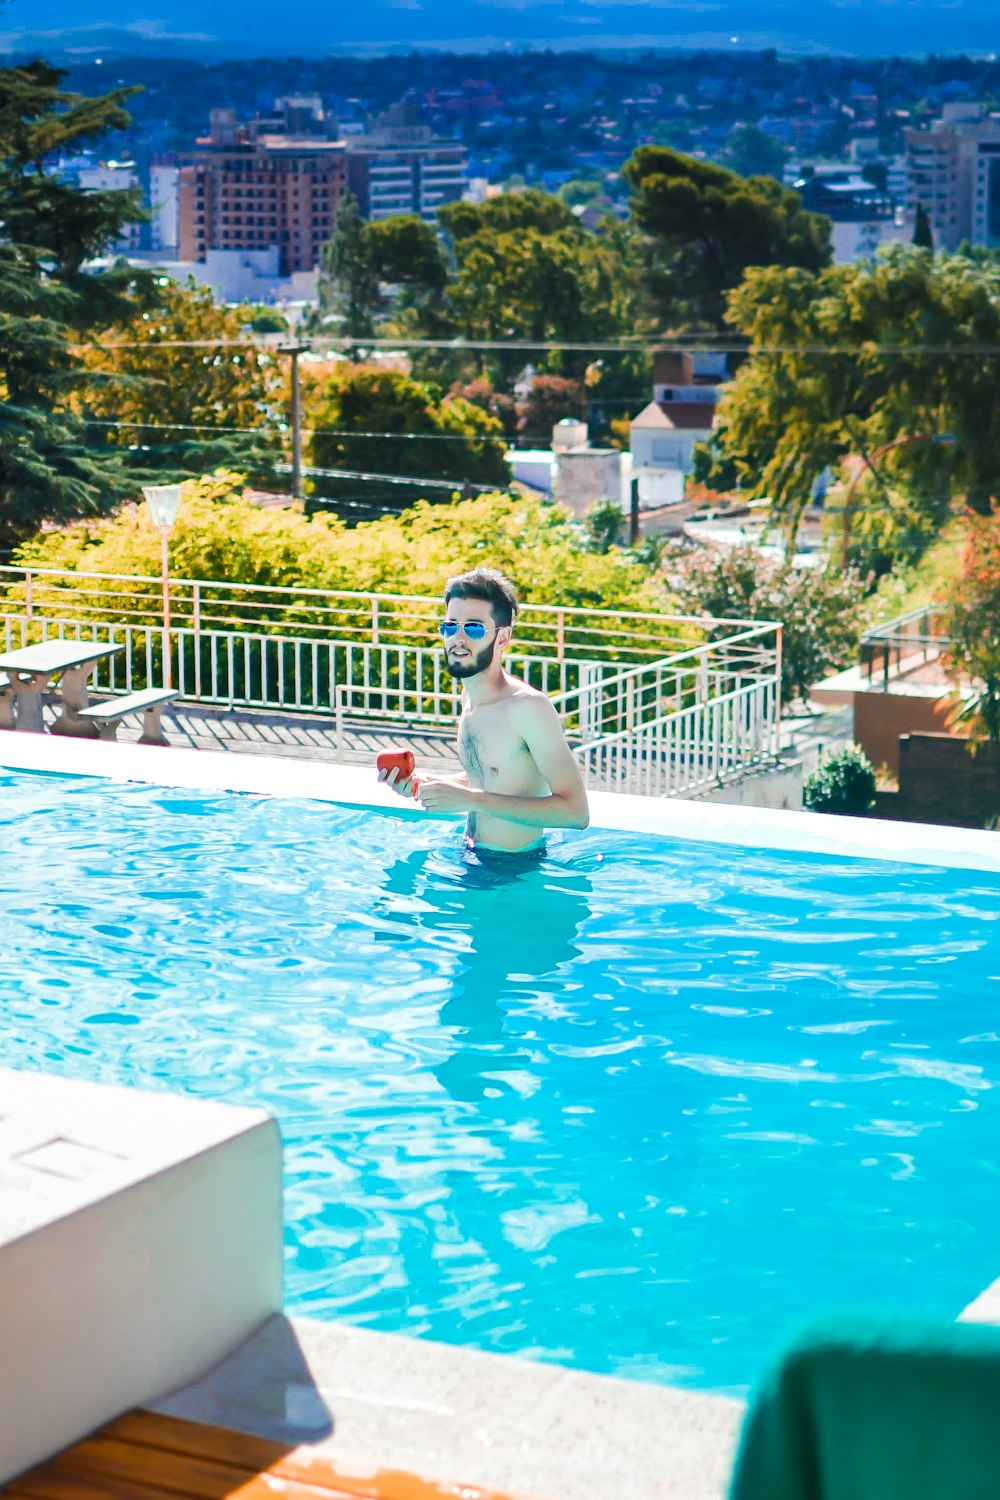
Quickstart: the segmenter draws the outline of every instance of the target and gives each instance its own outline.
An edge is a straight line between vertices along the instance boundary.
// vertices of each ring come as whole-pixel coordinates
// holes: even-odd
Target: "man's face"
[[[451,600],[446,609],[445,620],[456,622],[460,627],[456,634],[443,638],[447,668],[452,676],[458,679],[470,678],[488,669],[493,659],[499,633],[492,616],[490,606],[486,601],[456,598]],[[480,640],[469,637],[463,628],[467,626],[484,626],[485,633]]]

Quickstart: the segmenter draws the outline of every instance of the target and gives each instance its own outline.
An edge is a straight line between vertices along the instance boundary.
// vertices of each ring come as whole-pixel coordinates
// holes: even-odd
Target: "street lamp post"
[[[142,491],[155,526],[159,529],[161,537],[161,566],[163,633],[163,686],[172,688],[171,646],[170,641],[170,597],[168,551],[168,540],[170,531],[176,519],[181,497],[182,483],[155,486],[143,486]]]
[[[875,467],[876,461],[895,449],[921,442],[929,442],[950,446],[954,444],[956,438],[951,434],[924,433],[906,435],[892,440],[878,447],[871,455],[863,454],[861,463],[857,465],[845,493],[841,519],[841,568],[846,569],[849,552],[851,510],[856,489],[863,473],[868,469],[879,479],[882,479]]]

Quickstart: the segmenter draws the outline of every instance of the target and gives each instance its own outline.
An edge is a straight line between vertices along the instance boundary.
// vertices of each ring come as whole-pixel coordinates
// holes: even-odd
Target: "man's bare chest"
[[[459,755],[464,768],[472,781],[486,784],[495,779],[503,777],[524,763],[529,754],[524,740],[511,722],[509,713],[496,709],[479,709],[464,713],[459,725],[458,740]]]

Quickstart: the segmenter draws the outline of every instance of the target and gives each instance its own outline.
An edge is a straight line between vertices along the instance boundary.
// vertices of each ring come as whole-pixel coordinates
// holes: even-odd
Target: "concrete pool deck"
[[[308,1443],[318,1456],[333,1459],[341,1471],[365,1473],[388,1467],[461,1490],[469,1486],[540,1500],[716,1500],[725,1492],[744,1407],[734,1399],[596,1375],[573,1369],[313,1319],[275,1317],[208,1377],[152,1407],[160,1413],[249,1432],[293,1445]]]

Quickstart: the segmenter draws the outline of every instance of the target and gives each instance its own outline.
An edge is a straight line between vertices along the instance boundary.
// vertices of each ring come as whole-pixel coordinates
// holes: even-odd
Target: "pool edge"
[[[591,792],[591,827],[617,832],[655,835],[759,849],[881,860],[1000,873],[1000,837],[989,831],[750,807],[673,798],[655,799],[631,794]],[[391,812],[406,817],[430,815],[410,809],[376,781],[374,769],[286,757],[169,747],[165,748],[7,732],[0,734],[0,768],[157,785],[167,788],[233,792],[327,802]]]
[[[340,1469],[372,1472],[381,1468],[406,1472],[447,1487],[448,1494],[483,1489],[543,1500],[715,1500],[724,1492],[744,1410],[744,1403],[728,1397],[609,1376],[397,1334],[382,1333],[343,1322],[298,1317],[273,1319],[208,1377],[153,1405],[154,1411],[309,1447],[320,1457],[335,1461]]]

